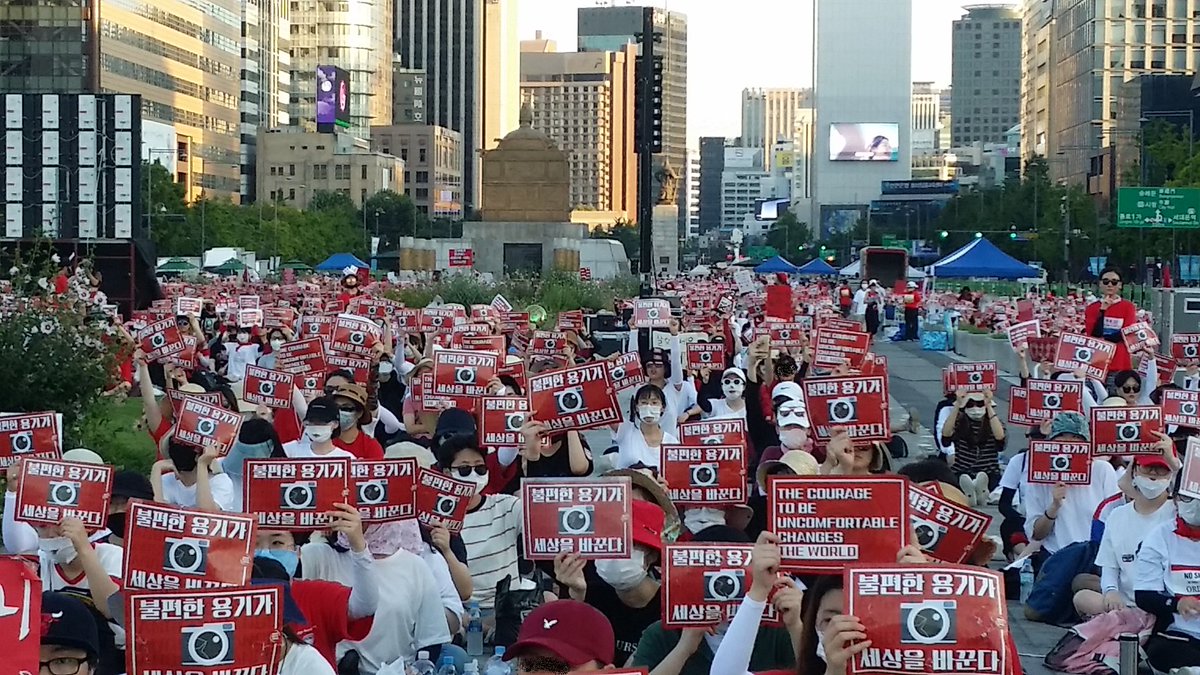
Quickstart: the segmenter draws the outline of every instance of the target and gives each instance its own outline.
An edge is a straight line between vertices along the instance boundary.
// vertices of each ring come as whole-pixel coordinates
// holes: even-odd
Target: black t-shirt
[[[621,601],[614,589],[602,580],[596,572],[594,563],[588,562],[584,571],[588,589],[585,601],[606,616],[613,627],[616,641],[615,664],[624,664],[636,650],[644,630],[652,624],[662,619],[661,589],[648,604],[640,608],[629,607]]]

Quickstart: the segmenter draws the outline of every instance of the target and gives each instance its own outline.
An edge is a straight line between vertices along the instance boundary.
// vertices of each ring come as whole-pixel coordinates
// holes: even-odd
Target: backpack
[[[1098,543],[1088,541],[1072,543],[1050,556],[1044,563],[1026,601],[1025,614],[1028,620],[1057,625],[1070,622],[1075,616],[1073,601],[1072,582],[1077,575],[1092,571],[1098,549]]]
[[[496,623],[494,641],[494,645],[507,647],[515,642],[521,626],[526,617],[535,609],[544,603],[544,591],[547,586],[546,574],[537,566],[533,573],[534,589],[512,589],[515,580],[529,578],[519,574],[516,579],[510,574],[497,583],[494,608]]]

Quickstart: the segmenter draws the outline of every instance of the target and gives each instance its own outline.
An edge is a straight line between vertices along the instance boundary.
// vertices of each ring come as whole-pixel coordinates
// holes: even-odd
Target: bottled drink
[[[468,655],[474,657],[479,657],[483,655],[483,629],[481,612],[477,602],[472,602],[469,606],[469,616],[466,639],[466,650]]]
[[[423,650],[418,652],[416,661],[411,664],[408,670],[413,675],[435,675],[436,668],[435,664],[430,661],[429,656],[429,652]]]
[[[1035,580],[1031,560],[1026,559],[1021,568],[1020,578],[1021,580],[1021,602],[1023,603],[1027,600]]]
[[[457,670],[455,666],[453,657],[449,656],[443,656],[441,660],[441,667],[437,670],[437,675],[457,675]]]
[[[464,664],[464,675],[479,675],[479,666],[477,662],[473,661],[469,661]]]
[[[503,659],[506,649],[502,646],[495,647],[495,655],[487,661],[483,675],[512,675],[512,670],[509,665]]]

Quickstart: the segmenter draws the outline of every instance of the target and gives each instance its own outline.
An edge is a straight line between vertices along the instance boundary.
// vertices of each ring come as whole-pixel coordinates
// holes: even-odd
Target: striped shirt
[[[484,495],[480,506],[466,514],[461,535],[467,551],[469,568],[474,586],[472,601],[478,602],[481,609],[493,609],[497,584],[507,576],[512,576],[515,581],[519,573],[517,541],[522,531],[522,507],[520,498],[503,494]]]
[[[972,422],[961,410],[951,437],[942,436],[942,445],[949,445],[948,440],[954,445],[954,461],[952,468],[955,474],[973,476],[980,472],[999,477],[1000,473],[998,457],[1004,448],[1004,441],[997,441],[991,431],[990,422],[986,418],[979,423]]]

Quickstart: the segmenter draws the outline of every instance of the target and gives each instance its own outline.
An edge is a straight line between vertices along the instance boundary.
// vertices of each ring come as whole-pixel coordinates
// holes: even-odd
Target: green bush
[[[546,308],[551,320],[560,312],[576,309],[595,310],[605,309],[614,310],[614,300],[636,296],[638,292],[637,278],[627,277],[604,281],[581,281],[575,273],[553,272],[543,278],[523,277],[511,277],[495,285],[487,285],[468,275],[453,275],[436,284],[428,284],[387,292],[386,296],[404,303],[408,307],[425,307],[437,296],[444,302],[469,306],[473,304],[489,304],[497,294],[503,295],[518,311],[536,303]]]

